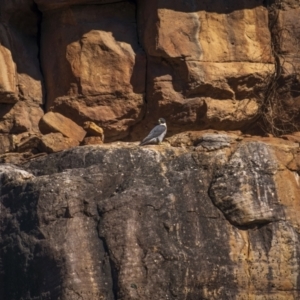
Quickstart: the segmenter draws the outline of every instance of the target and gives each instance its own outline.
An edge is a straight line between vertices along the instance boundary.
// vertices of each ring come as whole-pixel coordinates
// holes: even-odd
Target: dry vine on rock
[[[283,5],[281,0],[268,5],[269,15],[269,26],[271,34],[271,45],[273,54],[275,61],[275,71],[265,79],[265,83],[261,90],[261,95],[259,103],[259,121],[261,126],[265,132],[278,136],[300,130],[300,105],[296,103],[295,99],[300,98],[300,38],[297,37],[297,32],[300,29],[290,24],[280,24],[279,17],[279,12]],[[284,44],[287,39],[293,39],[294,49],[290,49],[287,54],[284,50]]]

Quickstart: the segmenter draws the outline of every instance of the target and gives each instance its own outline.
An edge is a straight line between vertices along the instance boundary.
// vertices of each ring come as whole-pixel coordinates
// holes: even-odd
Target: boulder
[[[86,134],[85,130],[70,119],[56,112],[47,112],[40,121],[39,125],[40,131],[44,134],[50,133],[53,132],[59,132],[66,137],[70,138],[73,140],[80,142],[82,141]]]
[[[39,150],[42,152],[50,153],[57,152],[71,148],[79,145],[78,141],[68,137],[63,136],[61,133],[57,132],[58,133],[50,133],[42,136],[41,139],[39,146]]]
[[[14,105],[10,104],[6,104],[0,103],[1,118],[0,119],[0,133],[14,134],[14,135],[23,133],[28,132],[32,134],[39,134],[39,127],[38,125],[40,120],[44,113],[41,107],[34,103],[30,103],[30,104],[25,101],[19,101]]]
[[[87,132],[87,136],[91,136],[100,137],[104,142],[104,132],[102,128],[98,126],[93,122],[85,122],[83,127],[86,131]]]
[[[103,141],[101,137],[97,136],[91,136],[89,137],[85,137],[82,143],[84,145],[98,145],[103,144]]]
[[[228,163],[217,171],[210,187],[209,193],[214,203],[224,214],[229,221],[235,225],[242,226],[253,224],[259,225],[281,220],[284,216],[280,202],[277,196],[274,178],[278,168],[275,158],[269,146],[263,143],[251,142],[240,146],[231,157]],[[228,139],[220,138],[216,140],[218,144],[225,145],[222,147],[230,147]],[[264,186],[268,186],[267,191]]]

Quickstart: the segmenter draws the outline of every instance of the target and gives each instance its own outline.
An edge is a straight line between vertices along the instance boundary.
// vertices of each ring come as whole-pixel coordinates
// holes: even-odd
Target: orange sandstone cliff
[[[242,1],[142,1],[84,0],[73,1],[17,0],[13,1],[3,0],[0,5],[0,65],[0,127],[1,153],[18,151],[18,143],[29,136],[51,133],[40,126],[41,118],[50,111],[61,114],[83,128],[85,122],[92,122],[104,130],[106,142],[121,140],[138,140],[153,127],[159,117],[166,117],[170,135],[188,130],[214,129],[219,130],[241,130],[245,132],[260,134],[267,132],[277,135],[298,131],[300,99],[299,76],[300,7],[298,1],[260,1],[256,0]],[[26,148],[43,151],[31,141]],[[51,132],[61,132],[57,129]]]
[[[300,73],[300,5],[298,0],[203,0],[0,0],[0,163],[0,300],[41,299],[166,300],[293,300],[300,299]],[[162,146],[138,147],[136,142],[142,139],[156,123],[159,116],[167,119],[168,131],[166,140]]]

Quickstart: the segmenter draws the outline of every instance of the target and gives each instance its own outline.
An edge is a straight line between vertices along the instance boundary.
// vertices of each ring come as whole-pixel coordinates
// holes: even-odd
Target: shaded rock
[[[58,133],[52,133],[45,135],[41,136],[40,143],[38,147],[41,152],[51,153],[56,152],[57,152],[71,148],[79,145],[79,142],[70,138],[66,137],[64,137],[61,133],[57,132]]]
[[[46,153],[34,153],[31,151],[27,152],[25,152],[17,153],[15,152],[7,153],[0,155],[0,163],[3,163],[17,165],[21,165],[33,159],[47,155]]]
[[[272,103],[276,103],[276,107],[269,110],[265,119],[267,125],[267,130],[272,133],[278,135],[300,130],[300,80],[299,76],[300,72],[299,43],[300,39],[300,33],[299,29],[300,23],[298,16],[300,12],[300,5],[298,1],[288,0],[283,0],[280,4],[275,1],[268,3],[269,12],[270,28],[276,61],[277,65],[275,85],[273,89]]]
[[[6,28],[0,22],[0,38],[1,42],[0,47],[0,66],[1,70],[0,75],[0,103],[15,103],[19,100],[16,79],[16,66],[13,60],[12,55],[10,50],[9,37],[8,39]]]
[[[91,136],[89,137],[85,137],[82,143],[84,145],[96,145],[103,144],[103,141],[101,137],[97,136]]]
[[[0,77],[0,87],[2,82],[6,91],[13,94],[16,101],[21,100],[26,101],[27,105],[30,106],[43,103],[43,77],[41,73],[38,55],[39,51],[37,42],[38,26],[40,16],[32,0],[23,0],[9,1],[5,0],[0,3],[1,16],[0,19],[0,33],[2,49],[0,45],[0,59],[1,62],[1,51],[4,65],[1,65],[2,71]]]
[[[39,105],[26,103],[25,101],[18,101],[15,105],[7,104],[0,104],[1,115],[0,122],[0,133],[18,134],[26,132],[35,133],[39,133],[39,129],[38,125],[39,121],[43,115],[43,111]]]
[[[1,113],[0,120],[0,133],[17,134],[24,132],[38,133],[38,123],[43,114],[43,110],[39,107],[43,104],[43,78],[41,72],[39,61],[39,52],[37,38],[39,15],[32,0],[23,0],[9,1],[5,0],[0,2],[0,9],[1,13],[0,20],[0,38],[1,42],[0,49],[0,65],[1,69],[0,76],[0,109]]]
[[[18,143],[17,147],[17,151],[20,152],[29,152],[36,153],[38,152],[38,148],[41,140],[41,137],[40,136],[32,135],[28,137],[23,139],[22,139],[20,143]]]
[[[12,151],[12,149],[13,149],[11,136],[7,135],[4,135],[0,134],[0,154]]]
[[[40,9],[43,11],[52,10],[64,7],[74,6],[75,5],[79,5],[96,4],[100,2],[102,4],[106,4],[110,3],[119,2],[119,0],[73,0],[62,1],[60,0],[55,0],[50,2],[47,0],[37,0],[35,1],[38,5],[39,9]]]
[[[300,39],[300,33],[298,29],[300,24],[300,21],[298,17],[300,10],[300,5],[298,1],[283,0],[281,6],[278,6],[276,11],[271,10],[270,17],[271,21],[275,21],[274,26],[272,29],[274,36],[278,36],[280,30],[286,30],[286,32],[276,46],[280,54],[282,66],[283,76],[287,80],[286,83],[289,84],[288,76],[299,73],[300,69],[300,60],[297,54],[299,46],[298,47],[297,43]],[[298,92],[294,93],[291,91],[290,96],[296,100],[295,98],[298,98]],[[299,85],[299,78],[295,83]]]
[[[87,136],[91,136],[100,137],[103,142],[104,140],[104,132],[102,128],[98,126],[93,122],[85,122],[83,127],[86,131],[87,132]]]
[[[215,173],[215,177],[209,191],[209,195],[214,203],[224,214],[231,223],[241,226],[252,224],[262,224],[280,220],[285,217],[278,198],[274,176],[277,170],[275,160],[271,150],[265,143],[247,143],[239,147],[231,157],[228,163]],[[222,139],[218,142],[225,144],[227,141]]]
[[[81,142],[85,136],[86,135],[86,131],[70,119],[64,116],[59,113],[52,112],[48,112],[48,113],[44,115],[42,119],[40,121],[39,126],[42,133],[45,134],[53,132],[59,132],[66,137],[73,139],[73,140]]]

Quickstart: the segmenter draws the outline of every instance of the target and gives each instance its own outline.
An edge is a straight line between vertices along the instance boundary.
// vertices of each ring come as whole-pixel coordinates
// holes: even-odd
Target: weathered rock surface
[[[39,126],[38,128],[39,121],[43,115],[43,111],[39,105],[34,104],[23,101],[18,101],[15,105],[7,104],[0,104],[0,112],[1,116],[0,123],[0,133],[9,134],[19,134],[27,132],[34,133],[39,133]]]
[[[300,295],[300,221],[299,164],[295,163],[290,167],[300,154],[298,144],[281,140],[267,139],[259,141],[245,138],[241,143],[237,141],[217,150],[194,147],[185,149],[166,146],[151,146],[141,148],[135,145],[88,146],[76,148],[31,161],[21,169],[10,165],[1,165],[0,254],[0,299],[35,299],[41,297],[48,299],[143,299],[147,300],[176,299],[298,299]]]
[[[224,167],[217,171],[209,192],[215,205],[223,211],[228,220],[236,225],[242,226],[251,224],[253,222],[257,224],[260,223],[264,224],[283,219],[283,209],[278,200],[275,183],[273,178],[276,173],[278,168],[268,146],[264,143],[254,142],[239,147],[231,157],[229,161]],[[231,185],[230,182],[235,183]]]
[[[277,21],[274,25],[274,34],[276,34],[276,29],[281,28],[283,32],[277,33],[277,37],[280,42],[276,45],[278,53],[282,59],[283,67],[282,71],[284,76],[290,76],[300,71],[300,59],[298,55],[299,47],[298,43],[300,40],[300,33],[299,31],[300,21],[298,17],[300,12],[300,5],[298,1],[285,0],[278,4],[278,9],[277,13],[278,14],[274,13],[274,17],[279,17],[275,20]],[[297,95],[297,99],[299,96],[299,92],[294,91]],[[291,96],[296,96],[293,92]]]

